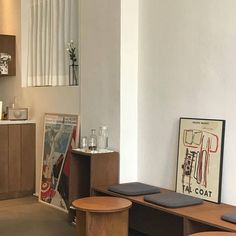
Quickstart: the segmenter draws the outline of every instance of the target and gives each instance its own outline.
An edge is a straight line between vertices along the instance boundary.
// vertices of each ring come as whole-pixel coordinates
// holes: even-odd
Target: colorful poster
[[[67,211],[69,208],[68,197],[69,185],[70,157],[71,153],[71,149],[76,147],[77,142],[78,130],[78,115],[51,114],[45,114],[44,127],[44,139],[43,158],[41,178],[40,193],[39,200],[51,205],[57,208]]]
[[[200,119],[186,118],[180,118],[179,137],[178,162],[177,171],[176,192],[182,193],[218,203],[220,202],[221,192],[221,181],[223,158],[223,147],[224,139],[225,121],[223,120]]]

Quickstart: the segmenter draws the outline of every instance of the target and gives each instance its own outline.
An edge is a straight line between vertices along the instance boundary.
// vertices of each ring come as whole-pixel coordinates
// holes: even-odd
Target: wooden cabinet
[[[27,124],[0,124],[0,199],[4,199],[20,197],[33,194],[35,190],[35,123],[29,123]]]
[[[119,152],[99,153],[89,153],[73,150],[72,155],[70,167],[69,190],[69,203],[71,204],[76,199],[89,196],[93,194],[93,188],[97,186],[104,185],[108,185],[117,184],[119,181]]]
[[[0,69],[0,77],[5,76],[15,76],[16,74],[16,40],[15,36],[11,35],[4,35],[0,34],[0,57],[4,55],[10,55],[11,58],[7,64],[8,66],[8,72],[7,74],[3,73],[2,74]]]
[[[0,195],[1,195],[8,192],[8,153],[9,147],[8,149],[9,144],[8,135],[8,125],[0,125]]]

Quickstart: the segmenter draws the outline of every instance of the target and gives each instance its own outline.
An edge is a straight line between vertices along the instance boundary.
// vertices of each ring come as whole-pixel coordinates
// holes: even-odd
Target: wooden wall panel
[[[0,125],[0,193],[4,193],[8,192],[8,125]]]
[[[9,172],[8,177],[9,181],[8,182],[9,188],[9,192],[20,192],[21,167],[21,125],[9,125]]]

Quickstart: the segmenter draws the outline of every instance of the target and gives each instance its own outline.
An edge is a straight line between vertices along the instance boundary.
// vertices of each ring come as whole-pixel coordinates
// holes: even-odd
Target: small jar
[[[95,129],[91,129],[91,134],[89,138],[89,150],[93,151],[97,149],[97,141],[96,130]]]
[[[108,127],[106,126],[101,126],[99,129],[98,144],[98,148],[99,150],[103,150],[108,148]]]

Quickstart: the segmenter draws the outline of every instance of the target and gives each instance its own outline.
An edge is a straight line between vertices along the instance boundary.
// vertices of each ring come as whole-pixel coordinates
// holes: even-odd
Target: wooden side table
[[[132,205],[131,201],[123,198],[113,197],[107,197],[96,196],[92,197],[81,198],[76,200],[71,204],[76,208],[76,214],[77,218],[76,222],[77,232],[77,236],[93,236],[97,235],[102,236],[128,236],[128,210]]]
[[[89,196],[93,195],[93,191],[94,187],[104,185],[111,185],[119,183],[119,153],[117,152],[98,153],[86,152],[80,151],[76,149],[72,149],[72,156],[70,162],[69,192],[69,205],[71,205],[73,201],[79,198],[89,197]],[[68,217],[70,223],[75,219],[75,210],[69,208],[69,213]]]
[[[203,232],[191,234],[190,236],[236,236],[236,233],[225,232],[221,231],[223,232],[213,231],[209,232],[211,231],[207,232]]]
[[[111,185],[119,183],[119,152],[95,153],[91,153],[79,151],[73,148],[72,153],[72,157],[70,163],[69,191],[69,201],[70,205],[75,199],[87,197],[93,194],[93,188],[97,186],[106,185]]]

